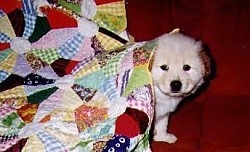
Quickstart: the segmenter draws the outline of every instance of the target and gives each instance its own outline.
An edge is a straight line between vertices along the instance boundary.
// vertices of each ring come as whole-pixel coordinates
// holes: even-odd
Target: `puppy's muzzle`
[[[171,91],[175,93],[176,93],[180,91],[182,87],[182,83],[178,80],[175,80],[170,83]]]

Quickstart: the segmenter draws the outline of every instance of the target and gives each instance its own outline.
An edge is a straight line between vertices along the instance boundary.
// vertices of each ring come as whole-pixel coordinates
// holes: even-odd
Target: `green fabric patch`
[[[149,135],[149,131],[150,130],[146,131],[142,140],[140,140],[142,141],[138,143],[137,147],[135,148],[140,149],[150,149],[149,145],[150,146],[149,140],[150,141]],[[132,138],[131,143],[135,142],[136,144],[138,141],[135,140],[134,142]],[[133,149],[130,150],[133,151]],[[149,126],[148,128],[150,128]]]
[[[98,70],[98,71],[90,73],[90,74],[85,76],[82,78],[75,80],[75,83],[85,87],[88,88],[97,89],[101,87],[105,81],[106,78],[102,70]]]
[[[23,123],[15,112],[10,113],[9,115],[7,115],[1,119],[0,120],[1,124],[1,128],[5,128],[4,134],[7,135],[12,135],[18,133],[18,132],[25,124]]]
[[[36,57],[40,58],[40,59],[48,64],[50,64],[57,60],[58,58],[59,60],[59,55],[56,49],[54,48],[49,48],[47,49],[40,49],[32,50],[32,52]]]
[[[82,15],[81,10],[80,4],[76,4],[70,3],[65,0],[58,0],[58,4],[76,13],[79,15]]]
[[[27,97],[29,103],[35,104],[39,104],[40,103],[46,99],[58,89],[57,87],[53,87],[51,88],[37,92]]]
[[[123,96],[127,97],[128,95],[136,89],[141,87],[145,85],[151,84],[152,82],[151,75],[148,69],[147,65],[139,65],[141,66],[136,66],[133,70],[131,77],[130,77],[127,85],[125,89],[125,93],[124,91]]]
[[[118,33],[122,32],[127,27],[127,23],[126,16],[118,16],[106,13],[105,13],[98,11],[97,12],[93,20],[101,27],[105,28],[113,32]]]
[[[12,52],[15,52],[13,50],[9,48],[10,49],[3,50],[5,51],[0,51],[0,62],[1,62],[7,58]]]
[[[34,31],[30,37],[29,36],[29,41],[32,43],[37,41],[38,40],[48,32],[51,28],[48,21],[47,17],[41,17],[37,16],[35,27]]]
[[[108,61],[104,67],[103,66],[103,70],[105,74],[105,75],[109,77],[109,76],[113,76],[113,75],[117,74],[118,66],[120,63],[120,62],[124,57],[127,53],[127,51],[124,51],[120,53],[115,56],[111,56],[111,59],[109,60]]]

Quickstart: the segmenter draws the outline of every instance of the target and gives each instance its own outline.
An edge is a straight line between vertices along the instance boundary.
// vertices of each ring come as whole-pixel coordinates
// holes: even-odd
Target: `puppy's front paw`
[[[171,144],[176,142],[177,141],[177,137],[173,134],[167,133],[161,133],[163,134],[158,134],[154,136],[154,141],[161,141],[166,142]]]

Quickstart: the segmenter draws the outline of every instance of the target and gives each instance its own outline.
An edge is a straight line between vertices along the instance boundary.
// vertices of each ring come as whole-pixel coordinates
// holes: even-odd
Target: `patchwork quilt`
[[[131,42],[120,35],[126,28],[126,21],[124,1],[117,0],[101,1],[93,3],[73,1],[66,1],[22,0],[11,0],[7,1],[0,0],[0,151],[19,151],[26,152],[35,151],[48,152],[71,151],[75,152],[92,151],[134,151],[145,152],[150,151],[149,134],[154,112],[152,82],[150,72],[151,59],[155,48],[155,41],[136,43]],[[94,14],[91,10],[80,11],[85,8],[82,4],[88,4],[88,8],[95,10]],[[118,9],[121,13],[109,13]]]

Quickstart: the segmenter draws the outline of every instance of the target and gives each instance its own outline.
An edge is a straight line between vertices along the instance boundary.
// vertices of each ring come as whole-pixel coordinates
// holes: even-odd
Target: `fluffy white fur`
[[[179,33],[172,33],[170,34],[165,34],[156,39],[158,47],[155,53],[154,59],[152,67],[152,77],[154,86],[156,102],[155,115],[154,138],[155,141],[162,141],[170,143],[174,143],[177,139],[176,136],[167,132],[167,128],[169,116],[170,113],[174,111],[177,107],[180,101],[185,97],[195,92],[204,82],[206,78],[210,72],[210,63],[209,58],[203,50],[201,41],[197,41],[192,38]]]

